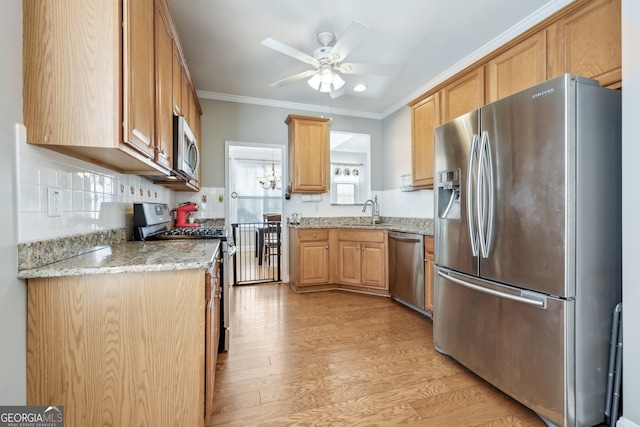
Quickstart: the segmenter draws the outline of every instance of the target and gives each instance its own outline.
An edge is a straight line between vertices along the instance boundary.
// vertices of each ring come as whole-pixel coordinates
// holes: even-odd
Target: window
[[[265,173],[273,168],[276,173],[281,173],[281,166],[279,161],[234,158],[229,160],[232,165],[231,169],[233,176],[233,186],[234,192],[237,196],[231,202],[233,222],[244,223],[263,222],[263,213],[282,213],[282,188],[268,189],[264,189],[257,180],[258,176],[265,176]],[[278,186],[282,187],[282,182],[278,182]]]

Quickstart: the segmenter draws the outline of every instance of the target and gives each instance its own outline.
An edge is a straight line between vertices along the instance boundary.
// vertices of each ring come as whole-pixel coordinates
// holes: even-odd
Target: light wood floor
[[[213,425],[250,425],[283,426],[287,425],[362,426],[546,426],[532,412],[480,379],[453,360],[433,349],[431,320],[389,299],[340,291],[295,294],[286,283],[232,287],[231,315],[232,321],[230,352],[220,355],[216,374]]]

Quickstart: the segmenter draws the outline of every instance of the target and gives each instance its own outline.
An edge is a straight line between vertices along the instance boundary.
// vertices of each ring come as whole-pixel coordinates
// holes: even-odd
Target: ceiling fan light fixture
[[[329,93],[331,90],[331,85],[330,83],[328,84],[324,82],[323,81],[319,89],[319,92],[325,93]]]
[[[311,88],[315,90],[319,90],[322,82],[319,73],[315,73],[307,82]]]
[[[345,83],[345,81],[336,73],[334,73],[332,85],[334,90],[337,90],[343,87]]]
[[[321,72],[321,80],[323,85],[329,85],[333,82],[334,76],[334,74],[330,68],[324,68]]]

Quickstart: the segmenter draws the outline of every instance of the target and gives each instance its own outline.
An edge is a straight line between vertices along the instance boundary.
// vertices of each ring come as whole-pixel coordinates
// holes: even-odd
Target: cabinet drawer
[[[328,240],[329,231],[326,229],[308,229],[304,230],[299,230],[299,241],[309,241]]]
[[[380,243],[384,243],[385,239],[385,231],[361,230],[340,230],[338,235],[338,239],[344,241],[376,242]]]
[[[434,237],[432,236],[425,236],[424,245],[425,243],[425,253],[433,253],[434,251]]]

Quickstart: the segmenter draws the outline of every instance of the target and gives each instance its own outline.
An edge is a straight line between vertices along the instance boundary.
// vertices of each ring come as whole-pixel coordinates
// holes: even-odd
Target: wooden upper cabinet
[[[434,131],[436,127],[440,125],[440,110],[439,93],[436,93],[411,106],[412,140],[411,150],[412,156],[412,185],[416,188],[433,188],[434,162]]]
[[[45,2],[38,0],[23,0],[23,74],[24,121],[27,131],[28,142],[41,145],[106,146],[114,146],[121,138],[121,118],[119,112],[121,100],[121,91],[119,83],[121,68],[121,40],[120,36],[121,20],[118,3],[106,1],[97,1],[92,5],[85,3],[82,8],[72,7],[66,2]],[[78,37],[78,34],[91,34],[92,37]],[[77,90],[81,81],[85,90]],[[74,51],[78,53],[73,56],[68,53]]]
[[[183,77],[183,68],[179,50],[175,42],[173,43],[172,74],[173,81],[172,84],[173,93],[172,91],[173,105],[173,113],[178,116],[183,115],[182,106]]]
[[[130,144],[150,157],[154,157],[155,142],[154,137],[155,87],[155,74],[154,51],[148,47],[154,46],[154,0],[124,0],[123,6],[124,22],[123,29],[124,67],[123,78],[124,100],[124,142]]]
[[[549,37],[549,55],[553,64],[549,78],[566,73],[597,79],[601,86],[620,87],[622,78],[621,67],[621,0],[593,0],[564,17],[548,29]]]
[[[487,103],[493,102],[542,82],[546,81],[546,39],[544,31],[540,31],[515,45],[486,64],[487,81]]]
[[[182,67],[181,78],[181,97],[182,115],[186,118],[188,123],[190,113],[189,109],[191,104],[191,98],[189,78],[186,70]]]
[[[292,192],[303,193],[323,193],[328,191],[328,163],[329,147],[327,118],[309,117],[305,116],[289,115],[285,121],[289,128],[290,176],[292,188]]]
[[[450,83],[442,89],[442,114],[443,122],[447,122],[480,107],[484,105],[484,72],[483,67],[479,67]]]
[[[156,81],[156,115],[155,119],[156,127],[156,137],[157,147],[155,161],[169,169],[173,169],[172,157],[173,147],[173,76],[172,72],[173,60],[173,42],[167,16],[160,1],[156,0],[155,9],[155,59]]]
[[[153,0],[133,1],[86,0],[82,2],[23,0],[23,91],[24,119],[29,143],[47,147],[124,173],[157,174],[167,172],[154,162],[154,122],[155,88],[153,38],[154,21]],[[128,124],[123,133],[123,122]]]

